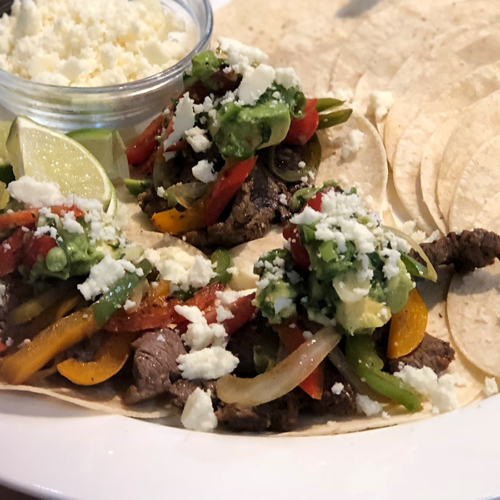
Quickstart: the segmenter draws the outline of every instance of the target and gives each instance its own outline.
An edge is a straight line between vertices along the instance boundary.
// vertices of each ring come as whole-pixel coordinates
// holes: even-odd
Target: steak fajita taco
[[[376,131],[365,118],[342,106],[344,102],[333,98],[307,98],[302,91],[299,77],[292,68],[274,68],[266,64],[267,55],[258,49],[221,37],[218,49],[194,56],[192,70],[184,75],[185,90],[144,132],[129,148],[127,154],[136,181],[128,181],[129,188],[136,193],[143,211],[149,215],[158,230],[178,236],[199,248],[234,247],[266,236],[273,225],[284,226],[290,217],[290,202],[294,193],[301,188],[314,186],[317,178],[321,181],[341,177],[352,183],[355,179],[366,188],[365,196],[370,195],[379,209],[387,180],[387,168],[384,151]],[[368,169],[356,154],[360,150],[371,156],[372,168]],[[346,127],[337,125],[347,122]]]

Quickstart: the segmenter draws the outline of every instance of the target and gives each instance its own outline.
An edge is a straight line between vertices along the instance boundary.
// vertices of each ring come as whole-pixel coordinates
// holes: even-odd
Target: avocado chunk
[[[339,301],[337,305],[337,314],[336,318],[338,323],[350,334],[370,334],[377,328],[383,326],[391,318],[391,310],[385,304],[375,301],[369,297],[365,297],[357,302],[352,302],[348,303]]]
[[[398,275],[388,280],[386,296],[385,300],[392,313],[396,313],[402,310],[405,305],[406,305],[410,291],[414,288],[414,283],[409,275],[403,262],[398,260],[399,273]]]

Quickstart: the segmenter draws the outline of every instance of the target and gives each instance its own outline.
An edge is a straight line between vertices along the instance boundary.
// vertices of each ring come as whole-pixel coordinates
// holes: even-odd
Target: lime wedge
[[[123,178],[129,177],[129,169],[125,145],[118,131],[105,129],[81,129],[70,132],[67,135],[81,144],[92,153],[105,169],[110,179]]]
[[[65,135],[36,123],[25,117],[18,117],[13,121],[7,141],[8,157],[13,167],[16,178],[25,175],[29,176],[40,182],[56,182],[60,187],[62,194],[66,196],[73,193],[83,198],[100,200],[106,210],[113,212],[113,200],[117,200],[114,194],[114,188],[105,170],[96,158],[84,147],[80,143]]]

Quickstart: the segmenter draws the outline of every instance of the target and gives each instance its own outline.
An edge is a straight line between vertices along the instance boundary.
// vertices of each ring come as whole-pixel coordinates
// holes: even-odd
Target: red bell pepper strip
[[[163,114],[154,119],[151,123],[133,143],[127,148],[126,153],[129,165],[138,165],[146,161],[151,154],[158,146],[158,142],[156,138],[161,135],[163,120]]]
[[[22,249],[24,238],[24,231],[19,227],[11,236],[0,245],[0,277],[3,277],[15,271],[22,262]]]
[[[309,141],[316,131],[319,124],[319,114],[316,109],[317,99],[308,99],[304,110],[302,118],[292,118],[289,130],[284,141],[286,144],[293,145],[304,145]]]
[[[8,347],[8,346],[2,342],[0,340],[0,354],[9,348]]]
[[[221,323],[225,328],[227,334],[231,335],[237,331],[249,321],[253,316],[257,308],[252,303],[256,294],[254,293],[241,297],[226,307],[233,314],[233,318],[226,319]],[[217,322],[217,309],[215,305],[212,305],[204,310],[203,313],[209,325]],[[177,325],[181,333],[186,333],[189,322],[185,322]]]
[[[187,322],[187,319],[180,315],[175,310],[175,305],[181,305],[196,306],[202,311],[215,304],[217,291],[222,291],[226,288],[219,283],[214,283],[196,292],[193,297],[184,303],[178,299],[171,297],[155,297],[152,299],[147,298],[143,301],[138,309],[129,313],[123,309],[118,310],[104,326],[103,329],[112,332],[136,332],[151,329],[168,327],[168,325],[175,324],[179,326]]]
[[[0,231],[10,228],[22,226],[28,227],[38,221],[39,213],[39,208],[31,208],[14,212],[7,212],[3,214],[0,214]],[[74,206],[56,206],[50,207],[50,211],[54,214],[61,216],[65,213],[73,212],[76,217],[81,217],[86,214],[79,207],[72,205]]]
[[[206,225],[211,226],[215,224],[226,207],[233,198],[238,190],[249,175],[257,161],[257,156],[243,161],[233,166],[232,162],[228,162],[218,176],[206,207]]]
[[[30,270],[39,259],[45,261],[47,255],[51,249],[57,246],[55,239],[47,235],[34,236],[34,233],[27,233],[24,242],[22,250],[23,257],[21,262]]]
[[[294,351],[307,340],[303,337],[303,331],[292,319],[287,322],[281,324],[273,325],[273,329],[278,333],[281,341],[289,352],[290,353]],[[324,383],[324,361],[298,386],[302,389],[310,396],[314,399],[320,400],[322,399]],[[290,326],[295,324],[294,329]]]
[[[283,235],[284,239],[288,241],[293,260],[302,271],[307,272],[309,271],[311,263],[309,255],[307,250],[300,241],[300,237],[299,232],[297,226],[293,224],[289,224],[283,228]]]

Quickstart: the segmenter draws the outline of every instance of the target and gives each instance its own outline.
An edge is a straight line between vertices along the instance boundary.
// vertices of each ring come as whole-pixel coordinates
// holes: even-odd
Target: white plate
[[[199,433],[165,427],[116,416],[104,416],[42,398],[3,394],[0,400],[0,481],[10,486],[47,499],[98,500],[163,500],[167,499],[242,500],[298,500],[326,497],[345,500],[467,500],[493,498],[500,493],[500,434],[499,429],[500,397],[495,397],[480,404],[419,423],[349,435],[303,438],[232,436]]]

